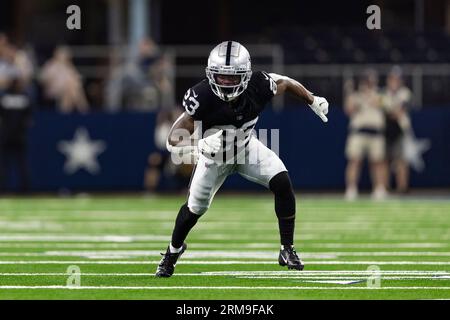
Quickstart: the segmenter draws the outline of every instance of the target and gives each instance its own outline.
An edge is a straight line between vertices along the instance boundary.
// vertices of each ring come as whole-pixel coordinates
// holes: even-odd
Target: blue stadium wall
[[[37,113],[30,131],[29,152],[28,156],[31,173],[31,185],[33,191],[83,190],[88,191],[109,191],[142,190],[144,173],[148,156],[155,149],[153,136],[155,120],[155,114],[120,114],[62,115],[51,113]],[[289,171],[296,189],[326,190],[344,189],[344,171],[346,163],[344,152],[348,121],[343,112],[336,108],[330,112],[328,124],[324,124],[309,109],[309,108],[287,108],[281,114],[269,110],[262,114],[257,128],[280,128],[280,155]],[[411,181],[412,187],[423,188],[437,188],[450,187],[450,108],[427,108],[411,114],[417,137],[430,139],[432,143],[431,149],[424,154],[426,169],[421,173],[412,172]],[[56,147],[61,140],[71,141],[77,128],[86,128],[92,140],[103,140],[106,144],[106,149],[98,157],[100,172],[94,175],[82,169],[72,174],[65,173],[63,169],[66,158]],[[222,189],[261,190],[261,188],[237,175],[229,177]],[[361,184],[365,188],[370,186],[366,165]],[[162,188],[168,185],[163,182]]]

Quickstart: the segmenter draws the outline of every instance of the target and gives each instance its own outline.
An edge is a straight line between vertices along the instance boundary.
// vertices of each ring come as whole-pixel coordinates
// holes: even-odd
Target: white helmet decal
[[[246,89],[252,74],[251,67],[250,55],[247,49],[239,43],[234,41],[225,41],[215,47],[211,52],[208,59],[208,64],[206,68],[206,75],[212,90],[219,98],[225,101],[231,101],[237,97]],[[240,76],[240,80],[238,84],[234,85],[222,85],[217,83],[215,75],[236,75]]]

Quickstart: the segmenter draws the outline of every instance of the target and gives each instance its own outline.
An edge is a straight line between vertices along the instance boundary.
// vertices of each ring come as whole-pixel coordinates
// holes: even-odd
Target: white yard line
[[[363,276],[368,275],[373,275],[375,271],[361,270],[329,270],[325,271],[313,270],[304,270],[300,272],[287,270],[271,271],[260,271],[211,271],[187,273],[175,273],[175,276],[236,276],[255,275],[264,276],[268,275],[287,276],[291,276],[297,274],[312,276],[336,276],[359,275]],[[381,270],[376,272],[377,274],[384,275],[430,275],[443,276],[450,275],[450,271],[428,270]],[[64,272],[50,273],[30,273],[8,272],[6,273],[0,273],[0,275],[68,275]],[[115,275],[119,276],[122,275],[143,275],[154,274],[152,273],[80,273],[86,275]]]
[[[140,235],[136,236],[132,235],[92,235],[80,234],[58,235],[40,234],[42,235],[22,234],[2,234],[0,237],[0,241],[54,241],[58,242],[63,241],[71,241],[94,242],[129,242],[145,240],[146,241],[169,241],[171,236],[167,235]]]
[[[318,286],[314,287],[298,286],[221,286],[157,286],[153,287],[141,286],[67,286],[55,285],[53,286],[0,286],[0,290],[17,289],[41,289],[86,290],[300,290],[298,291],[305,290],[450,290],[450,287],[418,286],[402,286],[380,287],[336,287]]]
[[[373,277],[373,275],[366,274],[368,275],[357,277],[348,277],[344,275],[339,277],[335,276],[334,277],[324,276],[280,276],[238,276],[235,278],[242,279],[282,279],[313,280],[346,280],[367,280],[368,277]],[[444,276],[443,277],[431,275],[425,276],[386,276],[382,275],[384,276],[380,276],[380,279],[385,280],[415,280],[419,279],[434,280],[445,280],[450,279]]]
[[[67,265],[82,264],[93,264],[91,265],[100,264],[127,264],[131,265],[148,264],[157,264],[161,260],[141,261],[119,260],[115,261],[107,260],[89,261],[85,260],[64,260],[66,261],[48,260],[43,261],[41,260],[32,261],[34,260],[1,260],[0,265],[29,264],[63,264]],[[306,261],[306,265],[450,265],[450,261],[443,262],[439,261]],[[227,265],[231,264],[242,265],[276,265],[279,263],[272,260],[268,261],[264,260],[258,261],[221,260],[202,261],[187,260],[181,260],[178,264],[209,265]]]
[[[262,275],[290,276],[298,272],[293,271],[286,271],[281,270],[279,271],[236,271],[202,272],[201,274],[206,276],[211,275],[225,276]],[[305,275],[317,276],[322,275],[330,275],[337,276],[341,275],[345,276],[350,275],[361,275],[366,276],[375,274],[375,271],[359,270],[331,270],[327,271],[311,270],[304,270],[299,273]],[[376,274],[385,275],[446,275],[450,274],[449,272],[445,271],[438,271],[416,270],[381,270],[376,272]],[[176,275],[194,275],[197,273],[176,273]]]
[[[69,273],[71,274],[59,272],[61,273],[0,273],[0,276],[36,277],[45,276],[47,277],[52,276],[64,276],[64,277],[76,275],[83,277],[153,277],[155,273]],[[235,276],[239,279],[279,279],[313,280],[365,280],[372,275],[368,274],[357,276],[348,276],[344,274],[342,275],[327,276],[305,275],[301,276],[291,275],[280,275],[274,276],[266,275],[244,276]],[[395,276],[380,275],[382,280],[415,280],[419,279],[436,280],[445,280],[450,279],[450,276],[443,276],[435,274],[429,274],[427,275],[417,275]],[[197,274],[176,274],[177,277],[189,276],[196,277],[204,277],[206,276],[211,277],[230,276],[228,275],[219,275]]]
[[[338,265],[342,264],[347,265],[403,265],[450,265],[450,261],[306,261],[306,264],[319,265]]]
[[[135,242],[103,242],[99,243],[95,242],[79,243],[61,243],[57,242],[41,243],[17,242],[2,242],[0,244],[0,248],[53,248],[58,249],[62,248],[85,249],[108,248],[128,249],[137,248],[160,248],[164,249],[167,245],[167,241]],[[436,242],[434,243],[399,243],[395,244],[379,243],[310,243],[304,247],[319,248],[325,248],[330,249],[334,248],[339,249],[398,249],[403,248],[412,249],[435,248],[450,248],[450,243],[443,242],[441,243]],[[226,243],[202,243],[190,242],[188,247],[198,249],[278,249],[279,244],[275,243],[265,243],[267,242],[255,243],[251,242],[245,243],[238,243],[234,242]],[[410,252],[422,252],[420,251],[407,251]],[[303,247],[299,246],[300,250]]]
[[[34,230],[50,228],[60,229],[68,227],[67,223],[72,227],[79,224],[83,224],[87,229],[101,225],[129,225],[156,224],[162,228],[172,228],[174,223],[175,217],[165,220],[140,217],[138,219],[128,218],[119,219],[115,218],[109,219],[102,219],[88,218],[84,219],[72,217],[53,219],[24,219],[15,219],[8,219],[0,218],[0,228],[7,230]],[[318,221],[303,221],[300,226],[300,230],[322,230],[326,231],[331,230],[335,231],[340,230],[361,230],[365,229],[386,230],[396,229],[407,230],[415,230],[420,224],[420,222],[388,221],[389,222],[377,220],[371,221],[359,221],[329,222],[325,223]],[[201,229],[227,229],[235,226],[240,227],[244,226],[248,229],[255,230],[265,229],[269,230],[275,228],[277,224],[272,221],[253,221],[249,220],[245,221],[227,220],[222,221],[204,221],[201,225]],[[432,226],[421,226],[427,230],[444,229],[446,220],[434,221],[436,224]]]
[[[71,250],[57,251],[35,252],[0,252],[0,257],[83,257],[91,259],[126,259],[140,257],[159,257],[162,250],[130,250]],[[450,257],[450,252],[413,251],[392,251],[372,252],[302,252],[300,256],[304,259],[336,259],[340,257],[418,257]],[[190,259],[213,258],[219,258],[238,259],[242,258],[251,259],[276,259],[278,252],[274,250],[269,251],[257,250],[190,250],[185,253],[185,258]]]
[[[262,277],[269,276],[276,276],[281,278],[293,276],[316,277],[332,277],[340,276],[344,277],[361,276],[371,276],[375,273],[371,271],[350,271],[346,270],[338,271],[303,271],[299,272],[293,271],[283,271],[232,271],[212,272],[190,273],[176,273],[175,276],[237,276],[241,277],[248,276]],[[403,275],[414,277],[415,276],[427,276],[428,278],[434,276],[449,276],[450,273],[445,271],[383,271],[381,270],[376,273],[384,277]],[[25,272],[5,272],[0,274],[2,276],[34,276],[57,275],[61,275],[68,276],[66,272],[29,273]],[[153,275],[153,273],[93,273],[83,272],[78,275],[97,276],[142,276]],[[70,273],[70,275],[74,275],[76,273]]]
[[[140,235],[112,235],[106,234],[102,235],[94,234],[4,234],[0,235],[0,242],[94,242],[127,242],[158,241],[170,241],[170,232],[163,235],[142,234]],[[229,241],[230,239],[249,242],[274,240],[274,242],[279,240],[277,234],[266,234],[262,233],[245,235],[241,234],[223,233],[212,233],[204,232],[195,236],[194,241],[226,240]],[[332,235],[327,229],[327,232],[316,232],[310,233],[300,232],[299,242],[307,241],[334,242],[339,242],[346,238],[342,232]],[[416,236],[412,234],[399,234],[393,230],[393,232],[380,234],[371,234],[369,241],[377,240],[382,241],[410,241]],[[450,234],[439,232],[435,234],[427,234],[420,236],[419,240],[435,242],[437,241],[442,242],[450,240]],[[359,234],[353,229],[351,235]],[[417,237],[413,240],[417,241]]]
[[[10,254],[19,255],[23,254],[33,256],[80,256],[96,254],[97,255],[130,255],[134,256],[157,255],[162,251],[160,250],[64,250],[62,251],[30,252],[18,252],[14,253],[8,252],[0,252],[0,256]],[[341,251],[326,251],[328,252],[320,251],[312,252],[302,251],[300,253],[301,257],[324,256],[407,256],[450,256],[450,252],[434,251],[365,251],[357,252],[353,251],[349,252]],[[187,250],[185,256],[188,256],[201,258],[206,257],[227,257],[232,256],[253,258],[278,256],[278,252],[275,250],[268,251],[262,250]],[[160,249],[165,249],[164,247]]]
[[[421,248],[445,248],[450,247],[450,243],[446,242],[418,243],[404,242],[406,243],[316,243],[308,244],[308,247],[321,248],[330,248],[341,249],[345,248],[352,249],[358,248],[369,249],[369,248],[374,249],[387,249],[391,248],[395,249],[400,248],[408,248],[412,249]]]

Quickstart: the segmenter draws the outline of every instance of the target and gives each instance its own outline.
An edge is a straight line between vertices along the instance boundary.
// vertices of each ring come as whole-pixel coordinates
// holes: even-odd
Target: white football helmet
[[[216,46],[210,53],[206,70],[206,75],[212,90],[219,98],[225,101],[230,101],[238,97],[246,89],[252,74],[250,55],[247,49],[239,43],[234,41],[225,41]],[[228,77],[232,79],[232,82],[224,83],[219,80],[224,77]]]

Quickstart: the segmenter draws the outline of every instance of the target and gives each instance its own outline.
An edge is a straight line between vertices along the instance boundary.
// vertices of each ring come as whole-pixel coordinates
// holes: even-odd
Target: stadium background
[[[1,0],[0,5],[0,102],[19,112],[20,118],[11,118],[0,112],[0,147],[5,137],[22,148],[8,149],[10,161],[0,193],[0,299],[322,299],[450,299],[450,194],[450,0],[338,1],[259,1],[73,0]],[[207,56],[214,44],[229,39],[240,41],[249,48],[254,68],[290,75],[330,102],[329,122],[325,124],[306,106],[288,97],[274,100],[262,115],[257,128],[280,129],[280,155],[288,168],[297,192],[295,245],[306,266],[302,272],[293,272],[278,266],[279,233],[271,194],[237,176],[232,175],[187,239],[189,248],[180,260],[173,278],[163,279],[153,277],[162,252],[167,247],[179,207],[185,200],[191,167],[172,167],[161,141],[179,111],[184,91],[203,77]],[[417,139],[431,143],[431,148],[421,154],[426,165],[422,172],[412,170],[410,194],[391,193],[385,201],[374,201],[366,195],[370,185],[367,164],[361,183],[365,194],[353,202],[344,200],[345,145],[348,121],[342,107],[347,84],[370,67],[378,71],[381,88],[389,71],[395,65],[401,66],[406,84],[414,93],[410,112]],[[20,112],[23,99],[3,99],[7,82],[19,75],[27,85],[14,87],[15,93],[31,101],[32,112]],[[381,30],[366,29],[367,7],[373,3],[381,7]],[[81,8],[81,30],[68,30],[66,8],[75,3]]]
[[[248,46],[252,55],[254,68],[287,74],[330,101],[330,122],[325,126],[303,105],[288,97],[274,101],[261,118],[258,128],[280,128],[280,154],[290,171],[296,189],[338,191],[343,190],[345,165],[344,148],[347,131],[347,118],[342,111],[344,82],[370,66],[379,71],[381,87],[389,67],[400,65],[404,71],[406,85],[412,89],[415,98],[411,112],[416,136],[431,141],[431,149],[424,153],[425,169],[421,172],[412,171],[411,188],[448,188],[450,184],[450,111],[448,86],[450,82],[450,1],[353,1],[343,8],[340,4],[324,1],[284,1],[276,4],[271,1],[259,1],[256,9],[255,3],[236,1],[211,1],[177,2],[175,10],[171,2],[154,0],[106,1],[43,1],[2,1],[0,11],[0,31],[8,36],[9,42],[25,53],[31,63],[31,79],[28,87],[33,105],[32,123],[28,131],[29,191],[137,191],[146,189],[145,176],[153,152],[165,153],[155,145],[154,133],[158,113],[178,108],[185,89],[203,77],[207,54],[214,44],[227,39],[234,39]],[[54,48],[62,45],[69,47],[75,68],[79,73],[89,106],[86,112],[62,111],[44,96],[45,89],[40,77],[41,68],[52,56]],[[68,157],[58,147],[62,141],[74,141],[76,129],[87,130],[89,140],[102,142],[105,149],[94,155],[100,169],[91,171],[81,166],[70,172],[63,169]],[[382,30],[366,29],[366,7],[377,3],[381,8]],[[67,30],[66,25],[66,7],[77,3],[81,9],[81,30]],[[233,176],[223,187],[229,190],[243,189],[255,190],[259,187]],[[180,183],[171,184],[171,174],[164,174],[153,190],[172,191],[180,188]],[[5,189],[9,192],[18,190],[17,173],[8,172]],[[149,49],[142,46],[144,38],[154,39]],[[366,171],[360,184],[364,187],[370,186]],[[118,98],[112,93],[121,87],[122,96]]]

